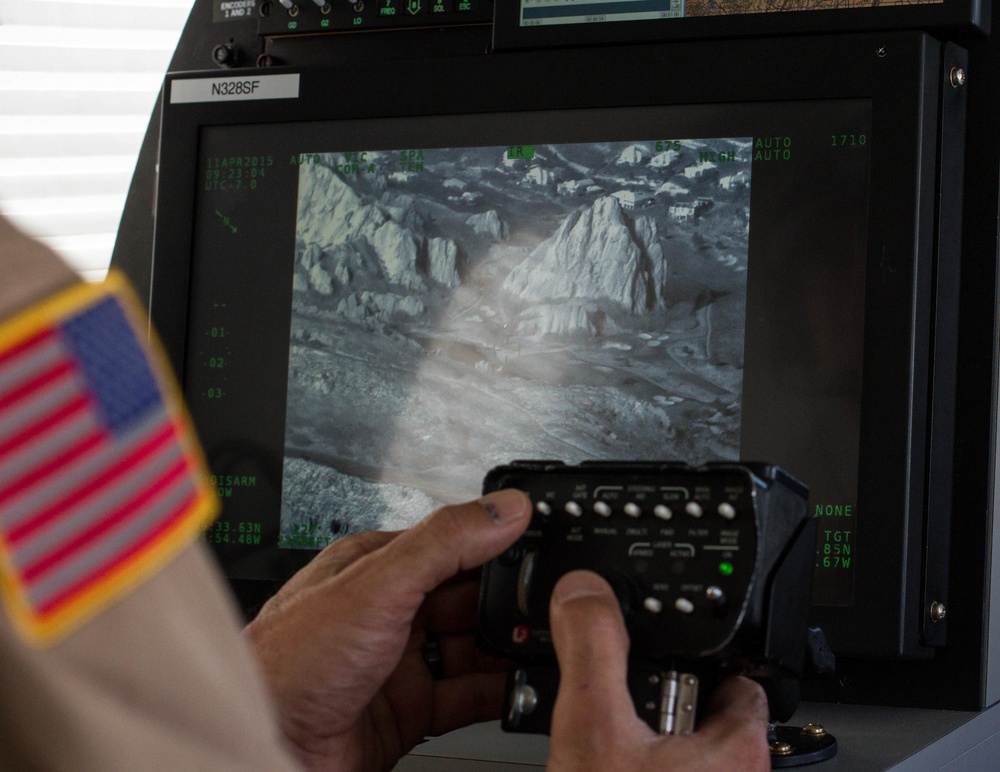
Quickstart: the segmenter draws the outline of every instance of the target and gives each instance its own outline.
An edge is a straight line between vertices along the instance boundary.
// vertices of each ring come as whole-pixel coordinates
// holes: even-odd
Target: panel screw
[[[887,46],[879,46],[877,49],[877,56],[880,58],[885,58],[888,53]]]
[[[938,622],[944,620],[947,615],[947,610],[945,605],[939,602],[935,602],[931,604],[930,611],[930,617],[933,622]]]
[[[790,743],[779,741],[774,741],[769,744],[771,754],[775,756],[787,756],[792,754],[794,749]]]
[[[213,60],[221,67],[231,68],[239,64],[240,56],[240,50],[231,42],[217,45],[213,50],[212,55]]]
[[[821,725],[817,723],[806,723],[801,729],[801,734],[813,737],[820,737],[826,735],[825,728]]]
[[[960,67],[952,67],[950,73],[950,82],[953,88],[959,88],[965,85],[967,76],[965,70]]]

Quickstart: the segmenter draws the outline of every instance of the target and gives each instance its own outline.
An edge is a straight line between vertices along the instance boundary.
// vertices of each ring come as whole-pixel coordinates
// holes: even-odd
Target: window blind
[[[88,280],[99,280],[106,274],[135,161],[162,81],[193,0],[0,0],[0,211],[21,227],[55,249]]]

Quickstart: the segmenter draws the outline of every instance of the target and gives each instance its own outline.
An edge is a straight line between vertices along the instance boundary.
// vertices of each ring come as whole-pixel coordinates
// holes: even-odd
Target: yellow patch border
[[[10,557],[11,553],[0,531],[0,595],[16,627],[25,639],[39,646],[53,645],[158,572],[187,545],[197,539],[218,514],[219,504],[206,462],[180,391],[162,346],[151,327],[136,294],[122,275],[113,270],[102,284],[77,284],[26,310],[0,325],[0,353],[44,330],[112,296],[117,300],[140,343],[144,343],[149,364],[167,412],[177,428],[183,454],[194,474],[195,500],[167,531],[58,609],[46,615],[39,615],[32,606]]]

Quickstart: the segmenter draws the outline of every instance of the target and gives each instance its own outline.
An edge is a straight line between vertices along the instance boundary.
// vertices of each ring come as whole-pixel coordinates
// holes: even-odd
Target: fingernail
[[[498,524],[513,521],[529,514],[531,510],[530,498],[522,491],[514,489],[505,489],[487,494],[479,500],[479,504],[486,510],[493,521]]]
[[[556,585],[552,594],[552,601],[556,603],[561,604],[581,598],[590,597],[606,596],[610,591],[610,587],[605,580],[595,573],[581,570],[563,576]]]

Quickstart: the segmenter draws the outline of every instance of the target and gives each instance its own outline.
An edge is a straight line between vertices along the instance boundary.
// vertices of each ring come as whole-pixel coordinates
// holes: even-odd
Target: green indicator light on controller
[[[732,575],[734,571],[734,567],[732,563],[727,561],[724,561],[719,564],[718,569],[720,574],[727,577]]]

